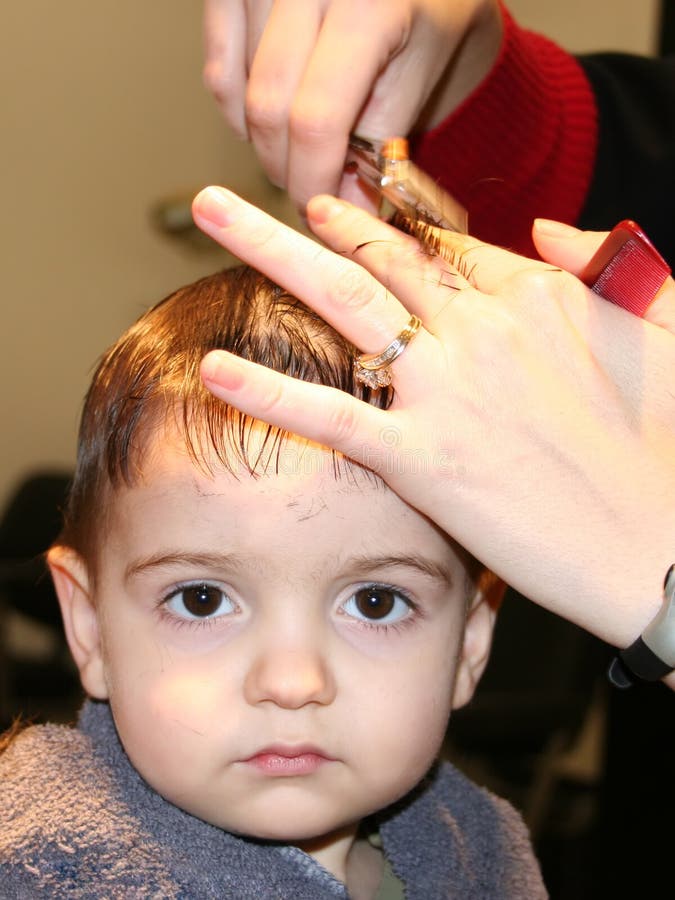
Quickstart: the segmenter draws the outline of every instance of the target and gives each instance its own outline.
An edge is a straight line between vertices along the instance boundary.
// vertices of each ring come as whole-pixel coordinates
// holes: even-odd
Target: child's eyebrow
[[[241,556],[224,553],[167,552],[160,552],[131,562],[125,569],[124,578],[125,583],[136,576],[150,570],[161,568],[167,568],[175,566],[191,566],[203,568],[216,569],[226,567],[230,570],[242,567],[244,561]]]
[[[353,557],[346,561],[346,566],[355,570],[369,572],[374,569],[391,568],[410,568],[438,580],[444,581],[449,587],[453,587],[455,583],[451,567],[445,566],[434,560],[417,555],[400,554],[402,555],[391,555],[375,556],[361,555]]]
[[[196,568],[240,570],[251,560],[238,554],[168,551],[149,555],[132,562],[126,567],[123,578],[125,583],[137,576],[152,570],[180,566],[191,566]],[[364,554],[351,557],[340,562],[339,567],[344,571],[354,572],[354,576],[369,577],[373,571],[390,568],[405,568],[414,570],[434,579],[443,581],[451,588],[456,583],[451,569],[434,560],[417,555],[401,554],[374,556]]]

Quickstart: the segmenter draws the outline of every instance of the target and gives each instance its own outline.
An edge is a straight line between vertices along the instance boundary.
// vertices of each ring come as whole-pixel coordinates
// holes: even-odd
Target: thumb
[[[583,231],[573,226],[559,222],[546,219],[535,219],[532,231],[533,241],[538,252],[545,261],[572,273],[577,276],[581,275],[583,270],[607,236],[608,232],[599,232]]]
[[[545,219],[536,219],[533,226],[532,235],[536,249],[545,261],[566,270],[579,277],[590,260],[607,236],[608,232],[583,231],[569,225]],[[644,319],[675,334],[675,282],[669,276],[645,312]]]

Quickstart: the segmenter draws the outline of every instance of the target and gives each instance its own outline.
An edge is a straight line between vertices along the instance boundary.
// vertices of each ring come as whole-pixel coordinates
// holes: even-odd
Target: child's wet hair
[[[213,459],[234,473],[242,465],[254,476],[271,465],[288,434],[267,425],[262,448],[248,439],[254,420],[215,398],[202,385],[199,369],[201,360],[208,351],[221,348],[296,378],[337,388],[384,409],[391,399],[387,391],[372,391],[353,378],[354,347],[310,309],[250,267],[239,266],[208,276],[175,292],[145,313],[104,355],[97,368],[83,408],[79,435],[77,466],[65,514],[64,529],[59,541],[71,547],[92,564],[112,492],[123,485],[133,485],[142,473],[150,441],[167,423],[176,427],[194,463],[208,470]]]

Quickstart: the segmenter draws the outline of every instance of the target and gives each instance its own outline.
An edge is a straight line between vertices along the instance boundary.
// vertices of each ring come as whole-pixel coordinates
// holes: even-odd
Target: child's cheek
[[[156,643],[144,656],[144,662],[115,673],[112,681],[110,698],[114,716],[120,730],[125,729],[133,741],[136,735],[150,737],[153,744],[165,741],[172,743],[185,732],[205,736],[219,719],[223,709],[231,705],[231,698],[223,696],[224,686],[233,682],[223,670],[222,660],[212,653],[203,653],[196,657]]]

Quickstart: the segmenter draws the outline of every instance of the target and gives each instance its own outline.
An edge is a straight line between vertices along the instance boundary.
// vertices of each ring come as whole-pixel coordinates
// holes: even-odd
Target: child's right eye
[[[183,619],[198,620],[214,618],[230,614],[235,610],[235,604],[219,586],[205,582],[199,582],[180,586],[165,598],[163,605],[174,615]]]

